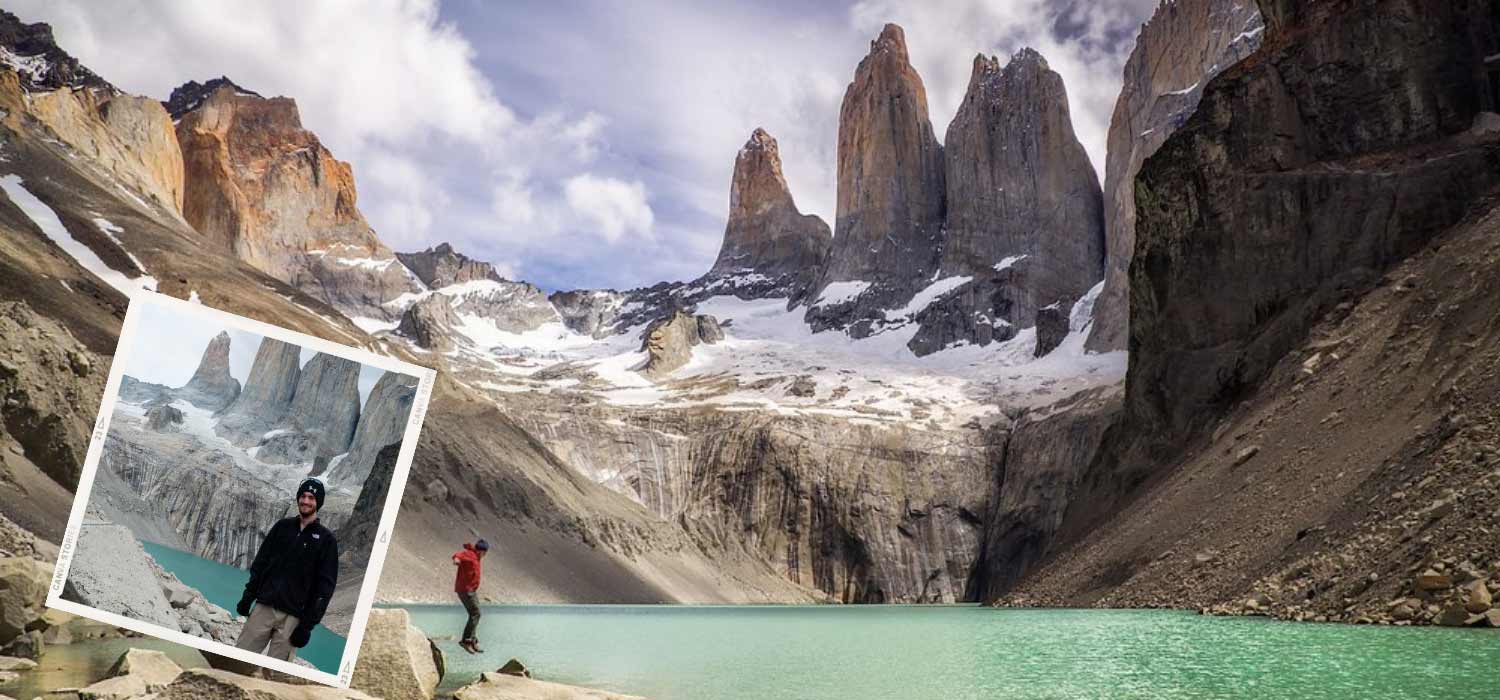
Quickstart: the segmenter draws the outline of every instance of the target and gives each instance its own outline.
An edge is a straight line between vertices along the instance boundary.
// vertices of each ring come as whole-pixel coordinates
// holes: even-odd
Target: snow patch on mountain
[[[0,177],[0,186],[6,194],[38,228],[84,268],[128,297],[135,291],[140,289],[157,290],[157,280],[149,275],[133,278],[111,268],[89,247],[73,237],[63,224],[55,211],[24,187],[22,177],[12,174]]]

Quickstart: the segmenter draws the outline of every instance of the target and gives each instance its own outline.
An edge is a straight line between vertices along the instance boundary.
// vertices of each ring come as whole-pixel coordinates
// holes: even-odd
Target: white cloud
[[[353,164],[361,209],[383,240],[399,250],[426,246],[437,232],[446,237],[454,234],[444,225],[455,202],[448,190],[457,169],[465,179],[486,178],[491,164],[503,161],[512,172],[542,171],[550,163],[587,161],[594,153],[605,120],[597,114],[568,115],[550,112],[528,121],[519,117],[497,97],[489,79],[476,67],[474,46],[453,24],[440,21],[437,0],[270,0],[263,2],[145,0],[129,3],[19,0],[8,7],[26,21],[50,22],[60,46],[124,90],[163,99],[179,84],[226,75],[244,87],[268,96],[283,95],[296,99],[303,123],[339,158]]]
[[[616,243],[627,231],[650,237],[654,219],[653,211],[648,204],[645,185],[638,181],[629,182],[609,177],[601,177],[586,173],[568,179],[564,187],[565,197],[574,214],[597,229],[599,235],[611,244]]]
[[[852,26],[873,39],[887,21],[903,26],[912,62],[925,83],[933,128],[941,140],[967,89],[975,53],[1000,56],[1002,62],[1023,47],[1035,48],[1064,80],[1075,132],[1103,181],[1108,126],[1121,85],[1123,67],[1131,48],[1138,25],[1148,17],[1157,0],[1077,2],[1065,7],[1051,0],[1008,0],[1004,2],[961,0],[939,3],[908,3],[895,0],[862,0],[850,11]],[[1060,15],[1069,28],[1068,37],[1057,37]]]
[[[384,240],[401,251],[447,241],[479,259],[502,260],[546,286],[627,286],[694,277],[710,265],[722,236],[734,156],[754,128],[763,127],[779,140],[786,178],[800,209],[834,225],[839,104],[857,65],[885,21],[904,26],[913,63],[926,85],[934,130],[941,139],[967,85],[974,53],[1009,55],[1024,45],[1038,49],[1065,80],[1077,135],[1102,171],[1107,127],[1132,37],[1159,0],[954,0],[938,3],[867,0],[848,5],[755,3],[707,4],[675,0],[590,5],[587,12],[553,6],[450,2],[431,0],[200,2],[91,3],[80,0],[12,0],[24,20],[51,22],[63,47],[128,91],[163,97],[181,81],[228,75],[250,89],[297,98],[306,125],[355,169],[362,210]]]

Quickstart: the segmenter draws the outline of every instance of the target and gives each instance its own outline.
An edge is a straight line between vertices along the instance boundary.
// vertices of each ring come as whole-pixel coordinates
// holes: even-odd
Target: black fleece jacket
[[[338,563],[338,547],[333,533],[316,520],[304,528],[300,528],[298,518],[294,516],[277,521],[267,535],[250,566],[251,576],[244,592],[259,603],[268,605],[298,618],[301,625],[310,629],[321,621],[336,586]]]

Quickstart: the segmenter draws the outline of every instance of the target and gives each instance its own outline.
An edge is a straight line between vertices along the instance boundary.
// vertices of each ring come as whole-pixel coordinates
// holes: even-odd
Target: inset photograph
[[[432,379],[429,370],[144,291],[132,300],[101,413],[81,482],[58,571],[66,575],[52,590],[59,607],[201,649],[338,686],[341,670],[351,668],[385,549],[375,541],[393,522],[415,439]]]

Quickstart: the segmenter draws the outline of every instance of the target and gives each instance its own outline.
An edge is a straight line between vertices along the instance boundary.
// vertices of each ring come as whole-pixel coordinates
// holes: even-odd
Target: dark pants
[[[461,641],[477,641],[475,634],[481,615],[477,600],[477,592],[459,592],[458,595],[469,616]]]

